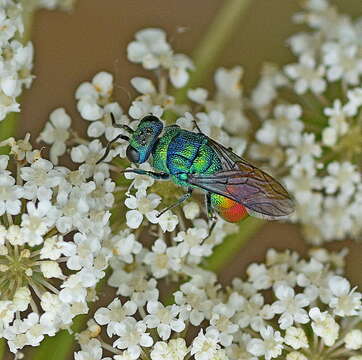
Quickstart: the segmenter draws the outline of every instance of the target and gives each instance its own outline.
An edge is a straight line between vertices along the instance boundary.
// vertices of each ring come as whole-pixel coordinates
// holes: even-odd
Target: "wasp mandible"
[[[209,217],[214,219],[214,211],[227,222],[238,222],[248,215],[269,219],[277,219],[291,214],[294,210],[294,203],[287,191],[280,183],[271,176],[246,161],[227,148],[205,135],[195,123],[198,133],[181,129],[178,125],[174,125],[163,127],[162,121],[154,115],[148,115],[141,119],[138,127],[134,130],[126,125],[119,125],[129,133],[130,137],[121,134],[108,143],[105,153],[97,163],[103,161],[107,156],[113,143],[120,139],[130,142],[125,153],[129,161],[135,164],[141,164],[145,162],[152,156],[151,164],[155,171],[147,171],[139,169],[129,169],[123,171],[150,176],[155,179],[172,181],[176,184],[187,188],[187,192],[174,203],[160,212],[158,216],[186,201],[191,195],[195,187],[205,192],[207,211]],[[115,123],[113,114],[111,114],[113,123]]]

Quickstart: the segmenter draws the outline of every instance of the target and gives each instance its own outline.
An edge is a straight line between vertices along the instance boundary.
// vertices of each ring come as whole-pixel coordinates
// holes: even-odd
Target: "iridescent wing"
[[[249,214],[258,217],[270,219],[275,219],[287,216],[294,211],[294,204],[292,199],[285,188],[276,180],[268,174],[252,165],[220,144],[209,138],[209,144],[216,152],[221,162],[223,170],[211,175],[195,174],[189,175],[188,182],[207,191],[221,195],[238,202],[245,206]]]

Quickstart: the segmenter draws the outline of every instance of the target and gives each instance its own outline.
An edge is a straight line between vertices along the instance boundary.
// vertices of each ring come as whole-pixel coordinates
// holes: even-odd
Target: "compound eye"
[[[130,162],[134,163],[138,163],[139,161],[139,152],[131,146],[130,145],[127,147],[126,154],[126,155]]]

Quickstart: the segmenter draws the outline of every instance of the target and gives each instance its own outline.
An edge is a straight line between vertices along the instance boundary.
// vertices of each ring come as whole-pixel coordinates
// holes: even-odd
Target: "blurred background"
[[[220,0],[166,0],[78,0],[72,13],[42,10],[37,12],[34,18],[31,37],[35,46],[35,72],[36,78],[30,91],[25,91],[22,101],[21,124],[18,129],[18,136],[30,132],[34,141],[48,118],[49,113],[57,107],[65,107],[73,120],[73,126],[80,131],[84,122],[76,111],[74,96],[75,89],[81,82],[90,80],[96,72],[105,70],[115,74],[115,97],[122,105],[126,109],[135,94],[130,85],[130,78],[145,75],[140,66],[128,62],[126,56],[126,46],[133,38],[135,32],[144,27],[160,27],[166,30],[173,47],[176,51],[191,55],[202,39],[211,23],[226,1]],[[240,19],[231,36],[227,40],[214,68],[205,77],[205,83],[198,84],[212,88],[212,72],[219,66],[231,67],[240,63],[244,69],[243,85],[245,93],[249,91],[256,82],[262,63],[266,61],[284,64],[291,61],[292,57],[286,45],[286,38],[300,28],[291,21],[292,14],[299,10],[299,0],[252,0]],[[304,253],[307,247],[300,236],[297,226],[286,224],[269,222],[249,241],[235,257],[231,264],[220,273],[221,281],[227,284],[234,276],[242,274],[249,263],[263,260],[267,248],[286,249],[294,249]],[[328,243],[327,248],[337,250],[347,245],[350,250],[347,263],[347,274],[353,285],[362,286],[362,245],[351,241]],[[342,11],[357,16],[362,16],[362,5],[360,0],[342,0],[334,2]]]
[[[211,23],[225,2],[221,0],[196,1],[192,0],[135,0],[78,0],[73,11],[68,12],[40,10],[35,14],[31,37],[35,46],[35,72],[36,78],[30,91],[25,91],[22,103],[22,119],[18,131],[21,136],[30,131],[34,140],[43,127],[51,111],[57,107],[63,106],[72,117],[74,127],[81,131],[84,123],[76,110],[74,96],[75,90],[81,82],[90,80],[94,74],[102,70],[112,72],[115,77],[115,97],[126,110],[135,93],[130,85],[130,79],[135,76],[149,75],[141,67],[128,61],[126,55],[127,44],[132,40],[136,31],[146,27],[159,27],[165,29],[175,51],[191,55],[201,41]],[[266,61],[285,64],[293,60],[286,43],[288,36],[301,29],[291,21],[292,15],[299,10],[299,1],[271,0],[252,0],[244,12],[216,62],[215,68],[210,70],[203,85],[212,88],[213,79],[212,72],[219,66],[231,67],[240,64],[244,68],[243,85],[245,93],[249,91],[257,80],[262,63]],[[242,274],[249,262],[262,260],[266,250],[271,247],[282,249],[288,248],[305,251],[306,247],[296,226],[270,222],[247,244],[235,258],[231,266],[227,268],[220,274],[222,281],[226,282],[236,275]],[[347,241],[332,243],[327,247],[336,250],[348,245],[350,252],[348,256],[347,271],[353,284],[362,286],[362,245]],[[362,16],[362,6],[360,0],[340,0],[335,3],[343,11],[356,16]]]

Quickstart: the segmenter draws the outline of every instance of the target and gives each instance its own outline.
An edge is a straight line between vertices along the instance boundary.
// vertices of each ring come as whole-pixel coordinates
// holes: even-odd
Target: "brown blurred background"
[[[140,67],[127,61],[126,56],[126,47],[137,30],[147,27],[160,27],[166,30],[174,48],[189,55],[201,40],[214,17],[225,2],[221,0],[102,0],[78,0],[74,11],[70,13],[41,10],[35,16],[32,36],[35,46],[36,55],[34,71],[36,78],[30,91],[25,92],[22,107],[23,111],[19,134],[30,132],[34,140],[53,109],[63,105],[72,116],[74,125],[78,130],[83,126],[75,107],[74,92],[80,82],[89,80],[97,72],[103,70],[111,72],[115,75],[116,97],[125,109],[129,103],[129,94],[134,95],[128,81],[134,76],[140,76],[144,73]],[[245,71],[243,83],[246,92],[255,83],[262,63],[267,60],[285,64],[293,58],[285,44],[285,39],[299,28],[291,22],[291,15],[299,9],[298,0],[252,0],[240,21],[235,32],[227,41],[222,55],[216,63],[228,67],[241,64]],[[272,247],[279,249],[291,248],[305,252],[306,248],[296,226],[278,223],[268,223],[240,252],[231,264],[220,275],[223,282],[227,283],[233,276],[241,274],[250,262],[263,260],[266,249]],[[362,244],[347,242],[331,243],[327,247],[335,250],[347,245],[350,249],[347,266],[347,273],[353,284],[362,286]],[[336,2],[342,11],[358,16],[362,15],[362,5],[360,0],[341,0]],[[187,29],[183,34],[176,31],[179,27]],[[207,81],[208,86],[213,83],[210,76]]]

